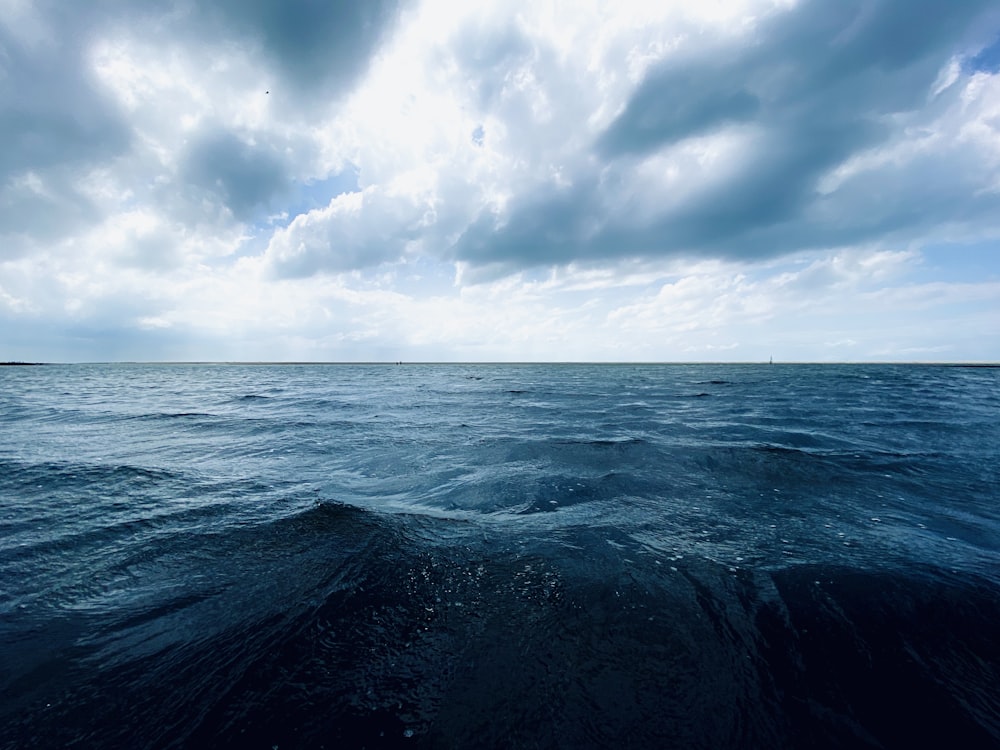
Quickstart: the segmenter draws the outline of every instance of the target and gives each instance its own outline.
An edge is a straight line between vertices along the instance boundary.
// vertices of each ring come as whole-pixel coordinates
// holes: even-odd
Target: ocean
[[[917,365],[324,365],[114,364],[0,367],[0,748],[825,748],[1000,747],[1000,368]]]

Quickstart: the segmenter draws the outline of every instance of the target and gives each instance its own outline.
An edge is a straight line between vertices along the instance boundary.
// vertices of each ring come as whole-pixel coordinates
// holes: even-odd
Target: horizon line
[[[682,365],[917,365],[984,367],[1000,367],[1000,360],[852,360],[830,361],[802,360],[557,360],[292,360],[118,360],[96,361],[22,361],[12,360],[0,362],[0,366],[114,365],[165,365],[268,366],[312,366],[364,365],[368,366],[445,365],[484,365],[488,366],[511,365],[600,365],[619,366]]]

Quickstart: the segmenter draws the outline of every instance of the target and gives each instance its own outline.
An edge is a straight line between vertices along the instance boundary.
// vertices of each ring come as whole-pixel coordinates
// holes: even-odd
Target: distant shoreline
[[[41,366],[47,363],[35,362],[5,361],[7,362],[0,362],[0,366]]]

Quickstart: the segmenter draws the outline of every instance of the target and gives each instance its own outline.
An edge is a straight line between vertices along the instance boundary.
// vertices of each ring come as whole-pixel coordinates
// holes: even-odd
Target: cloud
[[[4,146],[0,153],[0,176],[6,177],[29,170],[40,170],[66,164],[87,164],[106,160],[122,153],[129,146],[129,129],[114,102],[100,92],[87,68],[79,64],[83,46],[76,35],[53,32],[51,39],[42,19],[35,18],[33,33],[27,30],[31,25],[14,28],[8,24],[0,25],[0,90],[4,99],[0,114],[0,133]],[[87,21],[71,10],[67,14],[69,24],[81,23],[86,34]]]
[[[94,235],[114,237],[98,265],[111,274],[114,267],[155,269],[204,259],[204,249],[229,246],[232,233],[254,236],[238,225],[255,224],[285,208],[284,200],[305,200],[304,184],[324,180],[343,161],[339,154],[321,154],[323,140],[300,124],[283,125],[282,108],[300,118],[345,96],[367,70],[369,62],[398,19],[399,5],[390,2],[356,3],[271,2],[190,4],[161,1],[141,4],[115,0],[101,4],[5,3],[0,39],[0,261],[33,257],[41,274],[43,261],[72,263]],[[159,237],[115,231],[137,214],[152,215]]]
[[[984,190],[996,176],[995,169],[974,166],[965,173],[949,164],[976,159],[975,153],[960,146],[919,154],[911,164],[894,164],[822,192],[827,177],[859,155],[895,147],[918,127],[933,128],[941,123],[927,120],[926,101],[941,70],[960,49],[975,21],[990,8],[987,2],[962,2],[943,14],[934,2],[835,2],[817,0],[759,17],[753,32],[734,40],[707,39],[704,47],[691,40],[652,66],[609,125],[593,139],[593,156],[580,155],[564,169],[569,188],[543,181],[528,182],[502,210],[485,209],[454,245],[454,256],[466,263],[513,267],[589,258],[680,256],[763,258],[808,248],[831,248],[906,232],[915,235],[941,220],[981,228],[1000,207],[997,194]],[[660,210],[635,217],[627,210],[636,203],[658,203]],[[648,179],[651,161],[662,171],[659,184]],[[725,142],[738,142],[740,146],[719,158],[712,151],[726,151]],[[708,152],[696,161],[686,157],[692,147]],[[634,201],[619,200],[621,194],[636,194]]]
[[[92,202],[76,188],[69,176],[59,172],[41,173],[31,171],[10,176],[0,189],[0,259],[20,257],[39,244],[57,241],[94,222],[100,215]]]
[[[314,96],[321,93],[339,96],[349,91],[367,69],[371,58],[400,17],[401,3],[396,0],[369,0],[365,2],[300,0],[217,0],[213,2],[198,2],[192,23],[205,23],[206,37],[217,34],[242,44],[252,43],[261,50],[282,82],[292,87],[296,94]]]
[[[100,213],[77,183],[80,175],[126,152],[130,146],[130,129],[114,101],[102,93],[87,68],[78,64],[82,46],[76,37],[52,31],[32,6],[11,8],[6,23],[0,26],[0,191],[0,258],[17,256],[27,251],[35,240],[48,242],[64,237],[95,220]],[[72,8],[66,14],[68,21],[86,29],[88,21]]]
[[[237,218],[246,219],[252,216],[255,209],[268,206],[273,198],[288,187],[289,177],[281,158],[275,149],[225,130],[209,131],[198,134],[182,159],[182,173],[188,182],[213,194],[227,206]]]
[[[744,86],[734,71],[720,65],[718,70],[711,70],[711,64],[699,62],[690,67],[701,67],[696,72],[689,69],[690,64],[676,63],[648,75],[630,99],[624,111],[597,140],[597,148],[603,156],[616,157],[654,152],[665,145],[730,124],[750,121],[762,105],[758,97]]]
[[[996,73],[1000,71],[1000,35],[999,35],[967,60],[968,67],[971,71],[976,72]]]
[[[7,358],[73,358],[592,359],[764,358],[773,344],[804,358],[832,356],[845,348],[817,343],[852,341],[851,357],[948,345],[948,325],[969,359],[1000,347],[988,303],[1000,271],[991,249],[1000,232],[1000,77],[995,66],[1000,16],[986,0],[943,4],[926,0],[742,0],[738,2],[490,3],[460,6],[441,0],[322,3],[305,0],[163,0],[65,4],[0,0],[0,331],[0,346],[17,345]],[[923,258],[932,256],[949,274],[937,279]],[[956,262],[977,247],[978,266]]]
[[[372,187],[360,192],[345,193],[332,200],[326,208],[311,211],[296,217],[287,228],[279,230],[272,237],[265,256],[274,275],[280,278],[306,277],[321,271],[346,271],[365,268],[400,259],[405,253],[409,244],[418,240],[426,208],[404,196]]]

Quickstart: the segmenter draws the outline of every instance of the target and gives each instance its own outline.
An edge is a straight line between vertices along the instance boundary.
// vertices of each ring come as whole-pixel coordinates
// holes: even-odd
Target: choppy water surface
[[[1000,745],[1000,369],[931,366],[711,366],[459,365],[347,366],[78,365],[0,368],[0,747],[328,747],[986,747]]]

